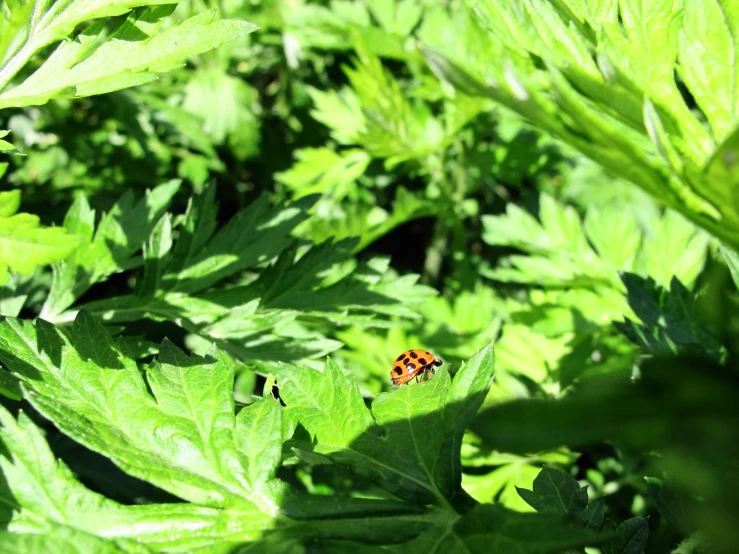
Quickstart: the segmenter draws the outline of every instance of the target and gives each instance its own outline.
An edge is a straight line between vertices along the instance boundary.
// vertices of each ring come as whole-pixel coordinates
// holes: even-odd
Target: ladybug
[[[443,361],[428,351],[419,349],[412,349],[402,353],[396,360],[393,365],[390,375],[394,386],[406,384],[415,377],[417,382],[420,374],[428,371],[432,376],[435,372],[435,368],[442,365]]]

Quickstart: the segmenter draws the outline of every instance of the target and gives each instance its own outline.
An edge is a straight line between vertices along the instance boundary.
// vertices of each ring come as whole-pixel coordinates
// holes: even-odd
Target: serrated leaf
[[[646,358],[640,365],[641,377],[634,382],[627,378],[591,378],[563,399],[556,401],[527,400],[504,403],[479,414],[471,428],[488,447],[511,452],[535,452],[563,445],[574,447],[606,441],[632,452],[652,452],[653,471],[670,475],[671,484],[687,497],[700,497],[702,502],[688,504],[694,524],[704,530],[712,541],[731,549],[733,522],[739,521],[734,501],[739,490],[739,483],[730,471],[733,461],[726,463],[726,452],[732,461],[739,436],[739,415],[735,400],[739,384],[734,370],[701,357]],[[706,476],[706,482],[695,482],[696,471]]]
[[[296,197],[317,193],[329,196],[337,203],[348,194],[358,178],[364,174],[371,160],[368,154],[362,150],[352,149],[338,153],[328,148],[308,148],[299,150],[295,154],[297,161],[289,170],[276,174],[275,178],[293,191]]]
[[[0,108],[46,103],[51,98],[68,96],[81,97],[104,93],[149,82],[156,78],[156,73],[170,70],[181,65],[188,58],[216,47],[223,43],[253,31],[257,27],[247,22],[226,20],[214,21],[215,10],[198,15],[157,34],[162,20],[171,13],[173,6],[162,6],[134,12],[109,37],[101,21],[91,25],[72,40],[64,41],[33,74],[16,87],[0,93]],[[124,13],[139,2],[115,2],[86,5],[78,0],[56,10],[33,26],[24,46],[0,71],[0,87],[5,85],[15,66],[24,63],[26,54],[50,42],[43,29],[49,34],[71,32],[67,26],[79,16],[72,15],[67,23],[57,21],[77,10],[85,12],[84,20]],[[38,10],[43,15],[45,6]],[[53,29],[55,25],[64,29]]]
[[[233,368],[216,350],[206,358],[189,357],[170,344],[165,343],[158,359],[150,365],[147,372],[150,394],[136,365],[89,314],[82,310],[76,319],[70,342],[43,319],[34,324],[8,317],[0,327],[0,359],[23,380],[35,407],[52,419],[67,433],[89,447],[105,454],[126,471],[146,479],[183,498],[210,506],[230,505],[253,512],[247,499],[255,494],[245,479],[241,455],[234,443]],[[121,419],[120,413],[136,414],[135,418]],[[91,388],[86,382],[98,384]],[[155,437],[170,437],[164,441]]]
[[[281,434],[279,405],[268,398],[240,411],[235,425],[234,439],[244,455],[245,467],[230,465],[226,458],[223,470],[244,474],[256,491],[280,493],[279,519],[274,519],[277,514],[248,508],[246,500],[225,510],[193,504],[174,503],[131,506],[121,505],[83,487],[68,468],[52,453],[41,432],[25,414],[21,413],[17,422],[4,408],[0,407],[0,446],[0,468],[6,485],[0,491],[0,512],[11,533],[0,536],[0,543],[25,553],[41,546],[57,552],[49,541],[58,536],[59,552],[88,552],[204,551],[225,554],[240,546],[258,549],[263,543],[275,544],[283,532],[297,544],[322,538],[349,538],[363,541],[411,538],[439,519],[426,516],[422,507],[383,500],[307,497],[283,487],[274,478],[274,470],[280,459]],[[180,453],[198,464],[191,449],[186,448],[185,437],[165,425],[160,436],[173,454],[176,446],[184,447]],[[216,458],[224,452],[217,439],[208,446]],[[130,418],[134,412],[123,405],[117,420]],[[203,366],[186,366],[179,369],[193,376]],[[80,375],[89,390],[101,385]],[[275,536],[264,536],[275,523],[280,529]],[[110,431],[124,434],[123,426],[112,425]],[[158,463],[168,465],[173,459],[162,456]],[[183,483],[189,481],[185,471],[179,476]],[[145,418],[136,420],[137,425],[147,425]],[[217,424],[218,418],[199,421]],[[205,416],[202,402],[197,408]],[[64,419],[65,428],[74,423]],[[110,550],[113,545],[123,550]]]
[[[624,207],[616,202],[588,209],[583,224],[573,207],[565,205],[546,195],[541,195],[539,220],[514,204],[507,204],[505,216],[483,216],[483,240],[492,245],[513,246],[531,254],[527,257],[515,255],[503,259],[495,269],[485,271],[486,276],[498,280],[549,286],[576,286],[590,288],[606,286],[620,291],[617,271],[632,271],[652,275],[666,286],[674,274],[685,282],[692,283],[705,263],[707,237],[682,217],[671,211],[651,221],[649,229],[641,229],[635,216],[624,215]]]
[[[280,463],[282,451],[282,411],[277,403],[268,398],[256,401],[237,415],[235,425],[235,434],[240,439],[237,444],[247,461],[247,479],[254,488],[258,488],[262,486],[269,480],[274,478],[275,469]]]
[[[731,1],[718,0],[702,3],[633,0],[603,3],[568,2],[473,0],[466,2],[479,20],[483,36],[470,32],[455,35],[456,41],[442,41],[430,33],[432,47],[422,49],[433,71],[464,93],[490,99],[507,106],[538,128],[553,134],[615,174],[634,183],[736,249],[739,226],[735,180],[721,179],[702,171],[714,152],[715,142],[722,143],[737,128],[737,80],[735,74],[739,13]],[[676,70],[696,100],[701,115],[694,110],[679,89],[675,77]],[[707,119],[713,133],[701,123],[701,116]],[[646,119],[641,115],[647,98]],[[508,272],[507,279],[521,276]]]
[[[236,157],[242,159],[259,152],[260,126],[259,92],[241,78],[224,72],[220,66],[199,68],[190,74],[185,87],[182,107],[187,113],[195,115],[202,125],[202,131],[215,145],[227,142]]]
[[[293,228],[304,219],[306,210],[314,199],[310,198],[298,201],[290,205],[273,209],[269,206],[266,198],[262,197],[231,219],[199,250],[190,252],[185,259],[180,262],[181,268],[173,268],[163,276],[161,287],[172,292],[194,293],[202,290],[223,278],[271,259],[289,245],[291,241],[289,235]]]
[[[84,196],[78,195],[65,218],[64,227],[84,245],[71,256],[54,266],[54,276],[51,288],[41,313],[42,317],[52,319],[68,308],[95,283],[113,274],[137,265],[138,261],[131,258],[139,251],[181,184],[176,181],[170,181],[147,192],[143,199],[134,203],[132,191],[125,192],[112,209],[104,215],[95,228],[95,215]]]
[[[528,491],[524,489],[518,489],[519,494],[534,508],[541,513],[577,514],[586,509],[588,502],[586,488],[582,488],[574,478],[562,471],[551,467],[544,467],[533,482],[533,491]]]
[[[308,197],[287,205],[270,206],[263,196],[216,231],[215,187],[211,185],[198,197],[192,200],[179,227],[175,229],[172,217],[166,214],[156,224],[144,249],[144,272],[132,294],[90,302],[84,308],[108,323],[126,323],[144,318],[172,321],[241,360],[293,362],[328,354],[342,346],[339,342],[325,337],[310,325],[321,319],[337,325],[392,326],[391,317],[418,318],[415,308],[437,291],[418,284],[416,275],[398,276],[389,269],[389,260],[376,258],[360,265],[350,258],[355,239],[299,249],[291,233],[307,216],[307,210],[315,198]],[[230,284],[223,280],[248,269],[254,274],[243,284]]]
[[[490,385],[494,365],[492,346],[481,351],[451,379],[442,365],[432,380],[416,386],[405,386],[379,396],[373,404],[371,414],[365,407],[356,384],[347,378],[330,359],[322,373],[312,369],[284,366],[278,372],[281,395],[286,404],[287,431],[291,435],[298,424],[302,425],[314,440],[313,449],[375,482],[401,498],[419,499],[445,506],[467,501],[460,488],[461,472],[459,464],[460,435],[455,418],[459,418],[461,427],[475,412]],[[301,448],[310,449],[311,445],[300,442]]]
[[[395,278],[388,270],[387,260],[375,259],[358,266],[348,261],[357,240],[348,239],[335,243],[327,242],[314,246],[297,259],[296,248],[288,249],[281,255],[275,264],[261,274],[259,279],[245,287],[234,288],[221,294],[215,295],[215,301],[228,306],[235,298],[239,301],[256,296],[260,297],[263,306],[268,309],[295,310],[302,314],[330,319],[340,317],[343,324],[351,323],[353,315],[372,314],[383,316],[395,315],[410,318],[417,317],[413,308],[429,297],[437,295],[433,289],[417,284],[418,276],[410,275]]]
[[[0,408],[0,440],[6,451],[0,458],[0,466],[7,485],[0,494],[3,501],[1,511],[12,535],[1,538],[0,543],[19,548],[19,552],[37,552],[34,545],[44,545],[54,548],[48,541],[57,538],[60,552],[76,552],[75,545],[83,551],[106,552],[116,544],[124,552],[149,552],[145,545],[167,545],[174,548],[186,548],[211,543],[218,536],[225,540],[233,540],[240,535],[244,539],[259,530],[261,514],[254,513],[250,522],[247,512],[238,512],[244,519],[227,534],[223,528],[225,514],[215,510],[184,504],[155,505],[145,507],[123,506],[87,489],[79,483],[64,463],[56,459],[38,428],[23,412],[16,421],[4,408]],[[212,533],[212,538],[204,540],[202,532]],[[179,521],[174,534],[171,521]]]
[[[656,284],[652,279],[644,279],[631,273],[624,273],[621,277],[628,291],[628,301],[633,311],[641,320],[643,324],[639,324],[626,318],[624,322],[615,323],[616,327],[630,340],[647,352],[655,354],[684,353],[682,352],[705,353],[719,359],[725,357],[725,350],[707,327],[699,318],[696,312],[693,296],[687,288],[674,277],[668,291]]]
[[[16,213],[20,200],[20,191],[9,191],[2,194],[0,198],[0,211],[8,215],[0,216],[0,285],[5,283],[9,280],[8,269],[23,274],[29,274],[38,266],[53,263],[67,256],[78,248],[82,242],[74,236],[69,234],[65,228],[43,227],[38,217],[27,213]]]
[[[98,554],[144,554],[151,553],[155,551],[133,541],[125,541],[101,538],[72,528],[58,525],[43,533],[16,533],[4,531],[0,532],[0,549],[9,554],[36,554],[40,552],[51,554],[85,554],[91,552]]]

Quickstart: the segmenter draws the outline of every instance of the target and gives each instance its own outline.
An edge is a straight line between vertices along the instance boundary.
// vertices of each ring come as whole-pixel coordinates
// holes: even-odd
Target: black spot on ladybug
[[[402,353],[396,360],[396,361],[400,361],[404,358],[405,354],[406,353]]]
[[[429,351],[425,351],[426,354],[430,356],[431,356],[431,353]]]
[[[410,364],[406,364],[406,370],[408,371],[412,371],[416,369],[416,365],[412,363],[408,363]]]
[[[425,359],[426,358],[421,358],[418,360],[421,365],[426,365],[427,363]]]
[[[397,375],[402,375],[402,370],[400,366],[395,366],[393,370]]]
[[[410,360],[409,358],[405,358],[403,361],[403,364],[407,366],[409,364]]]
[[[414,359],[418,358],[418,355],[414,352],[410,352],[410,357]]]

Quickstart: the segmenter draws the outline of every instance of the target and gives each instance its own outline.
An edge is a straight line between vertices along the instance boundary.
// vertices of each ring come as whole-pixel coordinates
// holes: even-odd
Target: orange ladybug
[[[435,368],[442,365],[443,361],[428,351],[417,349],[412,349],[402,353],[396,360],[391,371],[390,375],[394,386],[405,384],[415,377],[417,381],[420,374],[427,371],[432,375],[435,373]]]

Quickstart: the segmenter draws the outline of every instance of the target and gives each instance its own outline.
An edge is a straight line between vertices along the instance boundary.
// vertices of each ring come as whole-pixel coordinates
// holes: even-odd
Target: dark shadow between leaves
[[[543,451],[563,446],[576,448],[607,441],[627,450],[644,454],[658,453],[648,458],[656,475],[668,475],[677,491],[689,497],[704,499],[692,505],[692,517],[718,545],[733,546],[735,530],[739,525],[739,512],[736,501],[739,490],[739,374],[735,369],[721,366],[707,357],[683,356],[648,359],[641,366],[641,379],[636,382],[612,376],[589,379],[564,399],[557,401],[523,400],[506,403],[481,412],[472,424],[472,429],[490,447],[500,451],[523,453]]]

